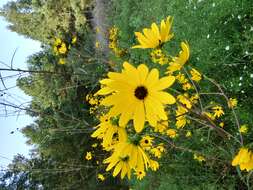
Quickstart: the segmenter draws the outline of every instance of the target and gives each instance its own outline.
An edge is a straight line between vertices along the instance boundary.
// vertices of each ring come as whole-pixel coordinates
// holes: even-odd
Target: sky
[[[5,110],[3,110],[3,105],[0,108],[0,168],[4,169],[10,163],[13,158],[13,156],[19,153],[28,157],[29,151],[32,147],[26,145],[26,139],[19,130],[27,125],[32,123],[33,119],[26,115],[15,113],[14,116],[5,117]],[[0,68],[7,68],[7,64],[9,67],[14,53],[17,48],[17,50],[13,60],[13,68],[27,69],[26,64],[27,57],[41,50],[39,42],[31,40],[10,31],[5,27],[9,24],[3,19],[5,18],[0,17]],[[0,102],[8,102],[12,104],[20,105],[24,103],[28,102],[32,99],[27,96],[19,89],[15,86],[17,77],[10,77],[12,78],[6,77],[18,73],[4,71],[0,71],[2,77],[4,81],[6,88],[12,88],[6,91],[6,95],[3,92],[4,87],[0,80]],[[9,1],[10,0],[0,0],[0,7]],[[8,115],[12,113],[9,111]],[[11,111],[10,109],[7,110]]]

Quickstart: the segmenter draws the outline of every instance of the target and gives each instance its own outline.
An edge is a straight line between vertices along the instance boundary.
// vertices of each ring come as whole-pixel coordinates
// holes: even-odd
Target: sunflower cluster
[[[127,51],[118,47],[118,35],[119,29],[115,26],[113,26],[109,31],[109,47],[117,57],[119,57],[123,56],[126,52]]]
[[[58,63],[62,65],[66,63],[66,59],[68,52],[71,48],[71,45],[74,45],[77,41],[77,37],[75,36],[73,36],[70,42],[71,43],[66,42],[59,38],[56,38],[54,41],[53,46],[53,50],[55,54],[55,55],[59,57]]]
[[[150,56],[153,62],[155,63],[159,63],[161,65],[167,64],[169,60],[166,56],[162,51],[161,49],[154,49],[150,54]]]
[[[107,78],[100,80],[101,88],[97,91],[95,95],[102,98],[97,108],[100,112],[99,123],[95,128],[91,136],[100,140],[102,148],[111,155],[103,160],[106,165],[106,171],[111,171],[114,177],[119,176],[123,179],[126,175],[129,179],[133,173],[138,179],[142,179],[146,174],[150,170],[156,171],[159,167],[159,160],[166,151],[166,147],[163,142],[174,142],[181,137],[188,140],[193,135],[191,131],[183,129],[188,125],[198,121],[205,126],[209,126],[220,134],[223,134],[224,123],[220,119],[225,113],[222,106],[218,104],[211,104],[204,107],[201,102],[201,99],[198,87],[203,79],[203,75],[196,69],[191,67],[185,67],[190,57],[190,49],[189,44],[185,41],[180,44],[181,49],[177,55],[168,55],[163,48],[165,43],[170,41],[174,35],[171,31],[171,27],[173,19],[169,16],[158,25],[153,22],[150,28],[144,28],[142,32],[135,32],[139,44],[132,47],[132,49],[150,49],[151,63],[134,64],[129,61],[124,61],[122,70],[107,73]],[[117,49],[117,37],[118,29],[114,26],[110,31],[110,49]],[[200,162],[206,161],[206,157],[200,153],[194,153],[192,158]],[[228,108],[235,108],[237,103],[236,99],[229,99]],[[192,120],[192,115],[199,118]],[[235,165],[240,164],[238,160]]]
[[[102,99],[97,96],[95,96],[92,94],[87,94],[85,98],[86,102],[88,102],[91,106],[89,110],[90,114],[94,114],[99,107],[100,103]]]

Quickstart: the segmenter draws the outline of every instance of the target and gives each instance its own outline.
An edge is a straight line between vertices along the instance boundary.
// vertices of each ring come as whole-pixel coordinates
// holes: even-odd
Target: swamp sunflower
[[[151,28],[145,28],[143,29],[143,33],[139,32],[135,32],[137,39],[140,44],[138,45],[133,46],[132,48],[140,48],[144,49],[149,48],[155,48],[170,40],[174,35],[175,34],[170,33],[171,27],[173,20],[174,19],[170,16],[168,16],[166,20],[162,20],[160,26],[160,30],[156,23],[152,23]]]
[[[172,95],[164,91],[163,90],[169,87],[173,84],[175,80],[175,76],[169,76],[159,79],[159,72],[157,69],[153,69],[149,72],[148,68],[145,64],[141,64],[136,68],[127,62],[123,64],[124,69],[122,73],[110,72],[108,74],[108,79],[101,80],[100,83],[105,86],[96,93],[99,95],[110,95],[105,97],[101,103],[102,105],[107,106],[111,106],[109,113],[110,116],[116,116],[120,115],[119,122],[119,126],[124,126],[128,123],[130,119],[134,119],[133,120],[134,127],[136,132],[141,132],[144,127],[144,124],[147,119],[151,126],[156,126],[158,120],[167,120],[167,115],[164,109],[164,104],[174,104],[176,100]]]
[[[168,72],[169,73],[173,73],[173,72],[181,70],[181,69],[188,60],[190,55],[190,50],[189,46],[187,42],[181,42],[181,49],[182,49],[179,54],[178,57],[174,57],[172,61],[172,62],[169,63]]]
[[[114,146],[114,151],[112,155],[106,159],[105,158],[104,163],[108,164],[106,171],[107,171],[111,170],[114,166],[113,176],[116,177],[120,172],[121,179],[123,179],[126,174],[130,180],[132,169],[145,172],[145,168],[147,170],[150,165],[150,160],[143,149],[138,145],[128,142],[120,142]]]

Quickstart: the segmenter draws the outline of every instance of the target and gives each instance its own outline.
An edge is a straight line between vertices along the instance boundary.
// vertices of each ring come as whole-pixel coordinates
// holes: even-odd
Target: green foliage
[[[47,1],[37,0],[19,0],[16,2],[12,1],[5,5],[1,11],[1,15],[5,17],[8,22],[10,22],[9,28],[13,31],[23,35],[29,38],[40,41],[44,43],[52,43],[55,37],[63,37],[67,34],[72,35],[82,30],[85,25],[87,19],[84,13],[86,10],[91,0],[81,0],[77,1],[61,0],[57,1],[51,0]]]

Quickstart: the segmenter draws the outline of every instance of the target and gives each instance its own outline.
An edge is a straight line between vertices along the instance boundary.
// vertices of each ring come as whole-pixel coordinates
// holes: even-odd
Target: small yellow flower
[[[152,23],[151,28],[144,28],[143,30],[143,34],[140,32],[135,32],[137,39],[140,44],[138,45],[133,46],[132,48],[140,48],[144,49],[149,48],[155,48],[170,40],[174,35],[171,33],[170,32],[171,27],[172,23],[173,20],[171,16],[168,16],[166,20],[167,21],[162,20],[160,26],[160,30],[158,27],[156,23]]]
[[[74,36],[71,41],[72,44],[75,44],[77,41],[77,36]]]
[[[235,108],[236,107],[238,102],[236,98],[230,98],[228,102],[228,107],[231,108]]]
[[[188,98],[187,96],[189,95],[185,94],[183,95],[181,94],[177,96],[177,100],[182,104],[188,109],[190,109],[192,106],[191,102]]]
[[[168,73],[173,73],[173,72],[181,70],[181,69],[188,60],[190,56],[190,51],[189,46],[187,42],[181,42],[181,46],[182,50],[179,54],[178,57],[174,57],[172,62],[169,63],[169,67],[166,69],[168,69]]]
[[[100,28],[98,27],[95,28],[96,32],[96,33],[100,33]]]
[[[222,116],[223,114],[224,116],[224,112],[222,107],[220,106],[214,106],[212,109],[214,113],[214,117],[217,117],[218,118]]]
[[[248,126],[246,125],[242,125],[239,130],[241,132],[239,133],[246,134],[248,131]]]
[[[168,59],[163,53],[161,49],[156,49],[152,51],[150,55],[153,62],[155,63],[159,63],[161,65],[167,64],[168,63]]]
[[[87,160],[91,160],[92,158],[92,153],[91,152],[87,152],[85,158]]]
[[[161,143],[156,147],[161,153],[165,152],[165,149],[163,143]]]
[[[152,148],[150,151],[155,157],[160,158],[161,158],[161,151],[157,148]]]
[[[207,116],[209,119],[214,120],[215,120],[215,117],[212,113],[208,112],[204,112],[203,114]]]
[[[100,47],[100,43],[97,41],[96,40],[95,47],[98,49]]]
[[[157,170],[159,167],[159,163],[158,162],[154,160],[150,160],[150,167],[152,171],[157,171]]]
[[[149,149],[152,145],[152,143],[154,138],[149,136],[148,134],[147,136],[145,136],[141,139],[140,143],[141,147]]]
[[[65,54],[67,51],[67,47],[65,43],[63,41],[62,43],[58,48],[58,52],[61,54]]]
[[[66,59],[60,58],[58,63],[62,65],[66,63],[65,60]]]
[[[167,135],[171,138],[176,138],[178,135],[176,130],[174,129],[168,129],[167,131]]]
[[[91,147],[95,148],[99,145],[96,143],[95,143],[91,145],[93,146]]]
[[[136,171],[135,174],[137,178],[137,179],[142,180],[146,175],[145,171],[138,170],[140,171]]]
[[[236,166],[239,165],[241,170],[245,170],[248,171],[253,170],[253,152],[248,149],[249,148],[241,148],[238,153],[234,158],[232,162],[232,166]]]
[[[177,122],[176,120],[176,125],[177,129],[183,128],[187,123],[187,120],[185,116],[180,116],[176,118]]]
[[[185,135],[185,137],[191,137],[192,136],[192,132],[191,131],[187,131]]]
[[[164,134],[166,129],[168,128],[168,122],[169,121],[166,120],[158,122],[156,126],[153,127],[152,125],[153,129],[154,127],[154,131],[159,133]]]
[[[176,76],[176,78],[180,84],[183,84],[188,82],[188,79],[186,79],[184,74],[180,73]]]
[[[188,90],[192,89],[192,85],[188,82],[186,84],[185,82],[182,86],[183,90],[187,91]]]
[[[106,180],[105,179],[105,177],[101,174],[99,173],[97,176],[98,179],[102,181]]]
[[[192,69],[190,72],[192,76],[191,79],[194,81],[198,82],[202,79],[201,75],[196,69]]]
[[[195,94],[190,97],[190,101],[194,104],[196,104],[197,103],[199,99],[199,95],[197,94]]]
[[[53,49],[56,54],[65,54],[67,51],[67,47],[65,43],[59,38],[57,38],[54,43],[53,48]]]
[[[194,156],[193,154],[195,160],[199,161],[200,162],[206,161],[204,160],[206,159],[202,156],[195,153],[194,152]]]
[[[224,126],[224,122],[220,122],[222,123],[219,123],[219,125],[222,129]]]

